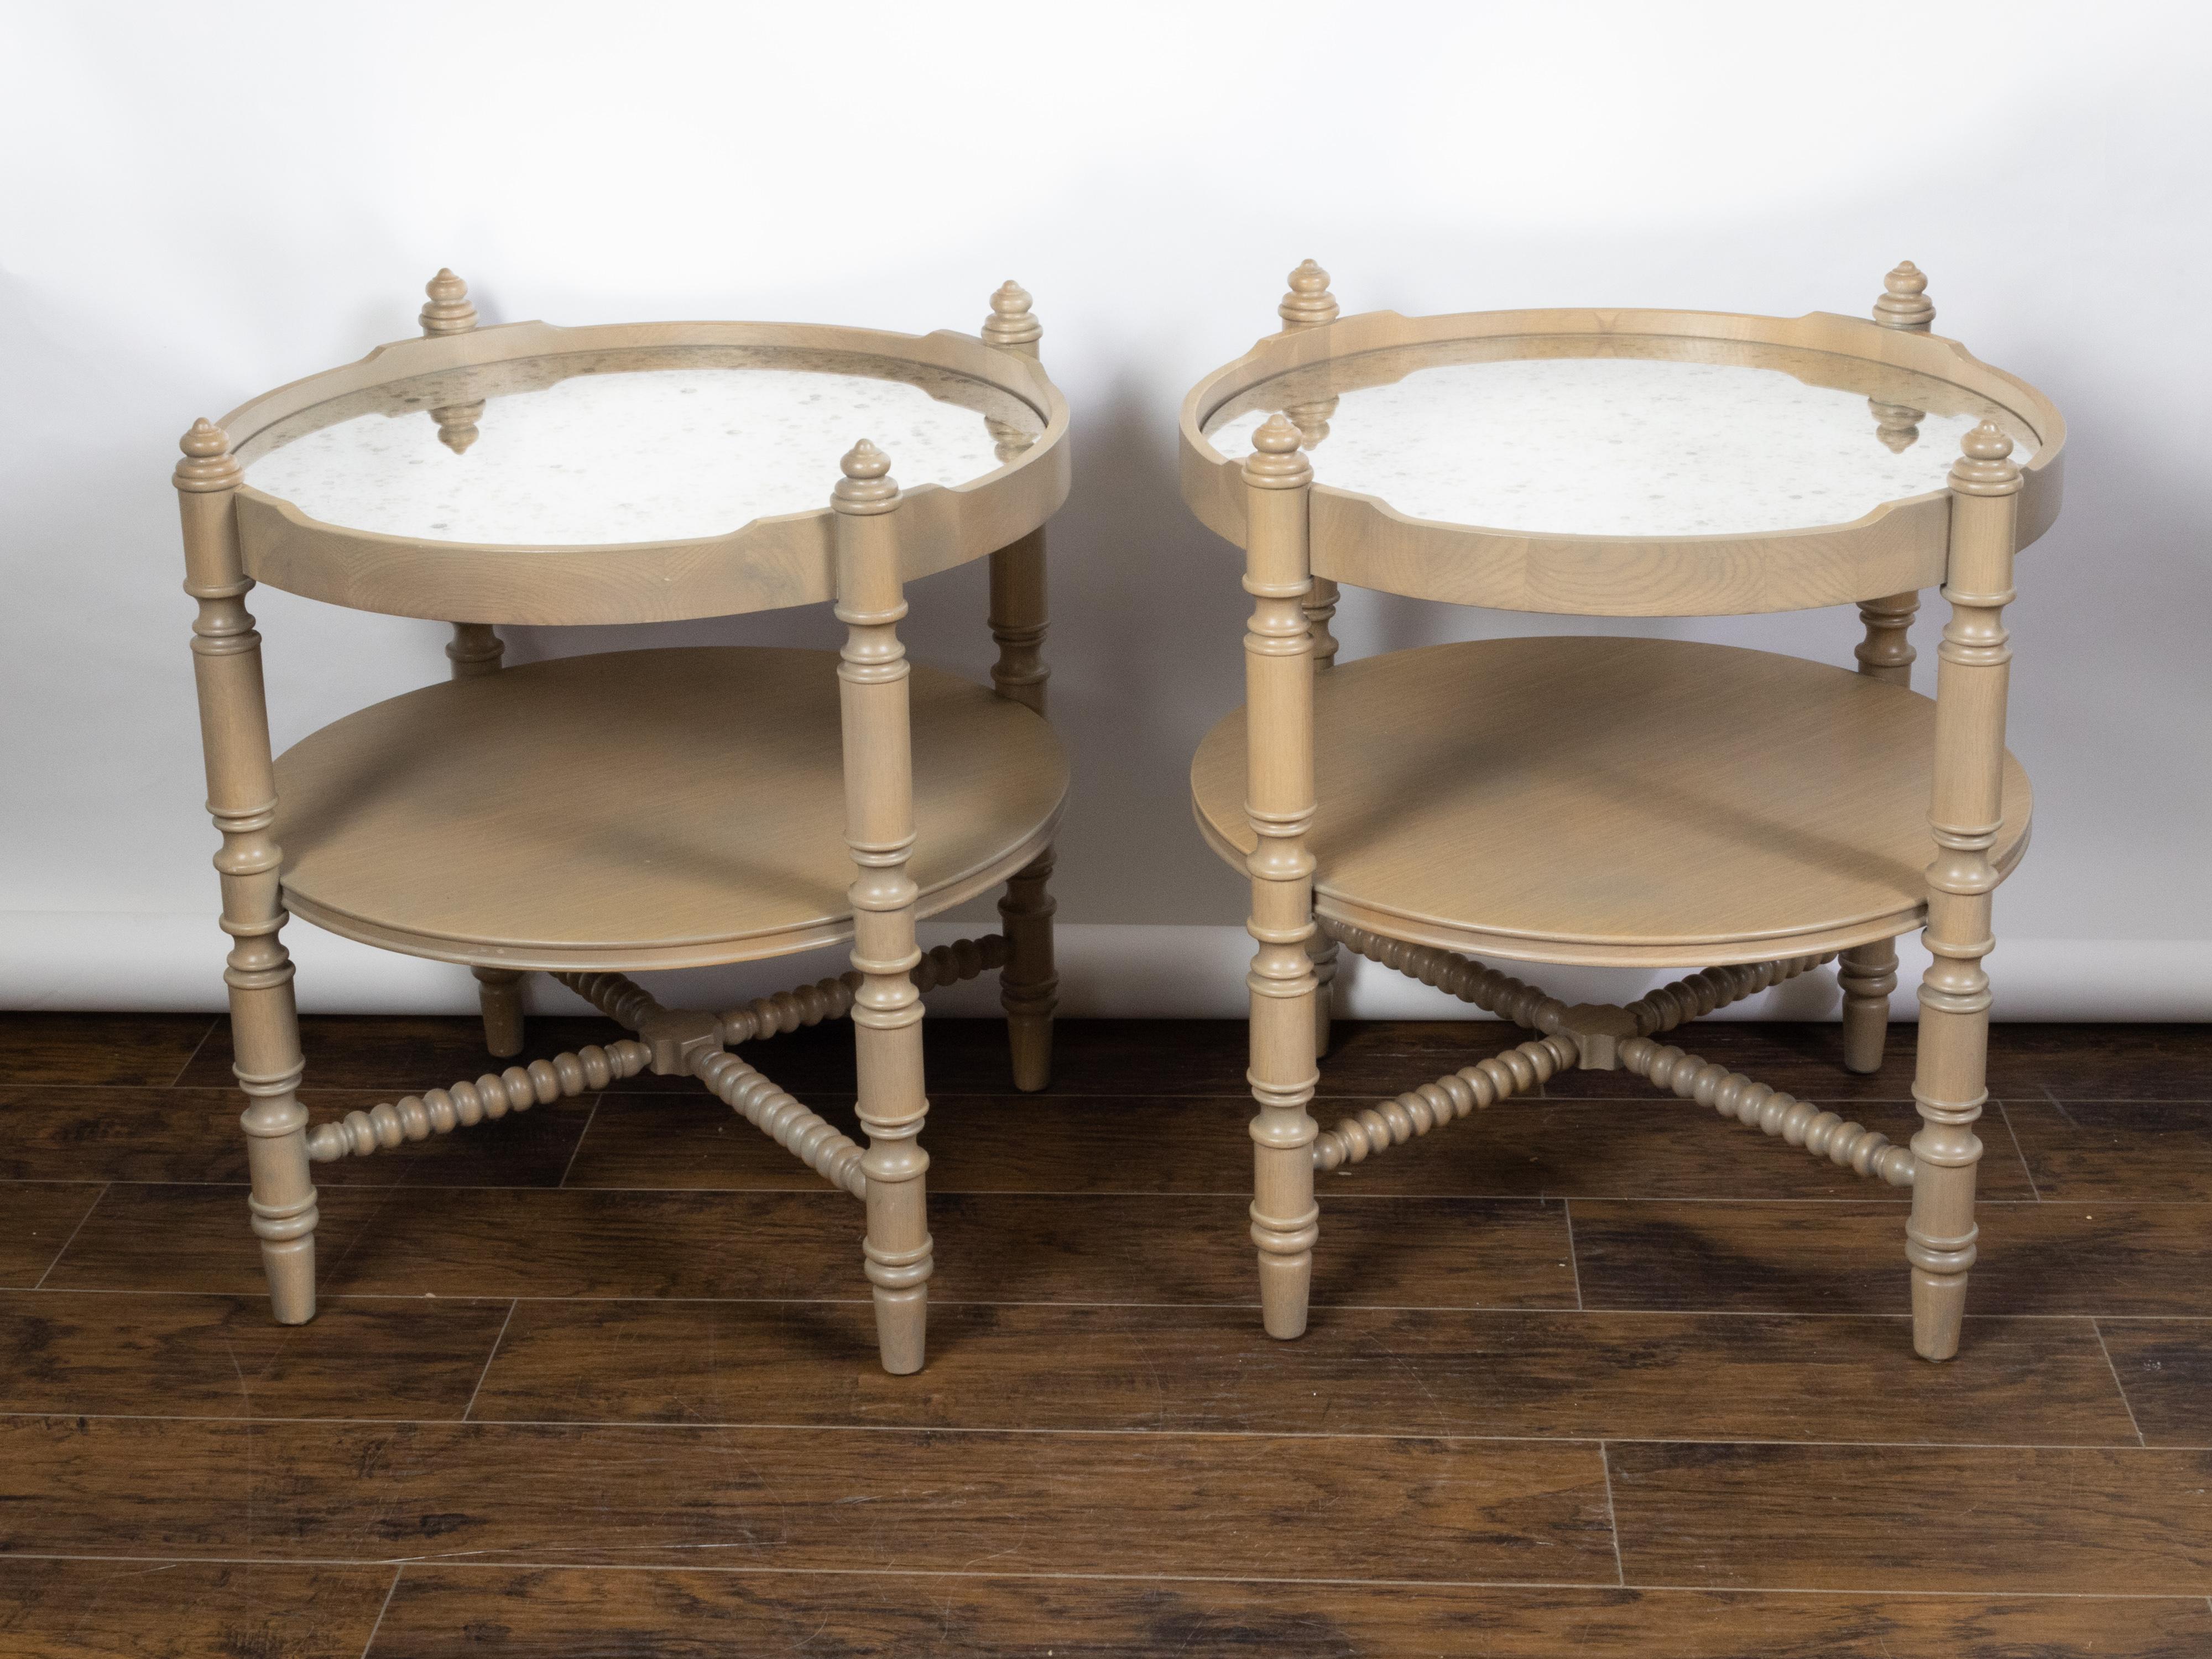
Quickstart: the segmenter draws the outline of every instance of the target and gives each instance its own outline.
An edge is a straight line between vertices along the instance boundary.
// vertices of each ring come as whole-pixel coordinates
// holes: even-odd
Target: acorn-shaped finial
[[[182,458],[174,470],[173,479],[176,489],[190,493],[212,492],[233,488],[242,479],[242,469],[231,453],[227,434],[208,418],[199,417],[179,442]]]
[[[1032,296],[1011,277],[994,291],[990,299],[991,313],[983,322],[980,334],[987,343],[1003,349],[1029,349],[1031,356],[1042,335],[1041,323],[1031,314]]]
[[[1950,470],[1949,483],[1954,491],[1976,495],[2000,495],[2014,493],[2021,488],[2021,466],[2011,459],[2014,441],[1992,421],[1984,420],[1967,433],[1961,441],[1961,455]]]
[[[886,453],[864,438],[842,457],[840,466],[843,475],[833,490],[833,506],[842,513],[866,514],[883,512],[895,505],[899,492],[896,482],[889,476],[890,461]]]
[[[448,268],[441,268],[424,288],[429,301],[420,312],[420,323],[425,336],[437,336],[466,331],[477,326],[477,313],[468,299],[467,284]]]
[[[1244,462],[1243,473],[1249,483],[1267,488],[1293,488],[1308,482],[1311,477],[1311,466],[1301,452],[1304,439],[1300,428],[1285,415],[1279,412],[1271,415],[1253,435],[1254,453]]]
[[[1910,260],[1899,263],[1884,278],[1885,292],[1874,304],[1874,320],[1884,326],[1911,331],[1929,331],[1935,316],[1934,304],[1926,298],[1927,277]]]
[[[1287,329],[1320,325],[1335,320],[1340,309],[1329,290],[1330,275],[1313,259],[1306,258],[1288,276],[1289,289],[1279,306],[1279,313]]]

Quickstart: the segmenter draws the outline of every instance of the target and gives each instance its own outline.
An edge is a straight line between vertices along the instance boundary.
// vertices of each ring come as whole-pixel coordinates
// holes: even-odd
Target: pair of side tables
[[[193,426],[178,467],[197,670],[256,1233],[280,1322],[314,1315],[315,1163],[372,1154],[638,1074],[689,1074],[866,1208],[863,1255],[887,1370],[921,1368],[932,1249],[924,1204],[922,992],[999,969],[1017,1086],[1046,1086],[1056,987],[1048,883],[1069,769],[1044,712],[1044,526],[1068,493],[1067,405],[1041,368],[1030,296],[1008,282],[977,336],[739,323],[480,326],[462,282],[441,270],[412,338]],[[1899,265],[1869,320],[1623,310],[1344,316],[1310,260],[1292,274],[1278,332],[1198,384],[1182,410],[1182,489],[1200,520],[1246,551],[1248,701],[1202,743],[1191,776],[1200,830],[1251,883],[1252,1234],[1268,1333],[1302,1334],[1319,1223],[1314,1182],[1577,1067],[1621,1068],[1873,1179],[1908,1187],[1915,1348],[1936,1360],[1956,1352],[1968,1269],[1988,1018],[1990,894],[2026,848],[2030,792],[2003,739],[2012,557],[2057,515],[2063,423],[2044,397],[1935,335],[1923,276]],[[473,968],[491,1055],[524,1052],[523,975],[548,972],[633,1034],[314,1124],[296,1097],[303,1069],[283,925],[292,913],[350,939]],[[1659,1040],[1681,1023],[1839,957],[1846,1066],[1880,1065],[1899,934],[1923,925],[1934,961],[1919,989],[1918,1133],[1908,1147]],[[1593,617],[1725,616],[1856,603],[1866,624],[1856,673],[1765,653],[1643,637],[1511,638],[1420,648],[1338,665],[1331,623],[1341,582],[1464,605]],[[248,591],[257,580],[343,607],[451,623],[452,678],[352,714],[273,757]],[[1341,950],[1401,970],[1529,1030],[1529,1040],[1322,1130],[1310,1115]],[[662,622],[826,603],[848,630],[841,653],[735,647],[620,652],[504,666],[497,626]],[[996,660],[989,689],[909,661],[898,636],[905,583],[987,555]],[[726,1011],[665,1008],[626,974],[765,958],[850,939],[851,972]],[[844,1015],[854,1025],[860,1146],[732,1050]],[[1625,1006],[1565,1005],[1472,956],[1698,971]],[[1002,932],[921,952],[915,921],[1003,884]],[[1927,586],[1950,601],[1934,701],[1911,692],[1909,628]]]

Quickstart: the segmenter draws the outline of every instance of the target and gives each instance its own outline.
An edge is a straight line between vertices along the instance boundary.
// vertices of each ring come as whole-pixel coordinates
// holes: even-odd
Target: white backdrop
[[[1241,694],[1237,567],[1182,507],[1174,481],[1174,410],[1188,384],[1269,330],[1287,269],[1318,257],[1347,311],[1602,304],[1863,313],[1900,257],[1929,272],[1939,328],[2053,395],[2072,423],[2066,514],[2021,567],[2011,739],[2038,781],[2036,846],[1999,901],[1998,1016],[2212,1017],[2212,893],[2202,866],[2212,789],[2207,293],[2212,174],[2206,28],[2197,6],[1808,7],[730,5],[35,6],[1,4],[0,553],[15,611],[0,678],[0,1001],[15,1006],[215,1007],[222,988],[169,470],[189,420],[412,332],[423,281],[442,263],[468,276],[485,320],[748,317],[973,330],[1010,274],[1036,294],[1048,364],[1075,408],[1075,495],[1052,531],[1054,707],[1078,766],[1059,873],[1068,1012],[1236,1012],[1242,1005],[1242,885],[1197,842],[1183,780],[1195,739]],[[258,592],[279,745],[356,707],[443,674],[441,626],[343,612]],[[293,927],[308,1007],[467,1006],[465,973],[365,951]],[[1351,593],[1338,626],[1347,653],[1554,624]],[[916,654],[980,672],[988,659],[979,565],[914,590]],[[1827,613],[1643,629],[1770,646],[1847,664],[1856,617]],[[820,614],[687,625],[661,639],[833,638]],[[517,631],[508,660],[629,643],[635,630]],[[1426,994],[1368,975],[1354,989],[1361,1011],[1427,1012]],[[1832,993],[1801,985],[1786,1011],[1817,1012]],[[1916,629],[1926,668],[1941,605]]]

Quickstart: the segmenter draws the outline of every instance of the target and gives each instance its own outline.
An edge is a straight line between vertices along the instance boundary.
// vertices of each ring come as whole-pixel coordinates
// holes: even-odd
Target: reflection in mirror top
[[[1206,439],[1224,457],[1242,459],[1267,416],[1282,410],[1306,433],[1316,483],[1379,497],[1406,515],[1502,530],[1586,535],[1667,536],[1766,532],[1850,522],[1884,503],[1943,489],[1962,435],[1982,419],[1993,418],[2015,439],[2014,459],[2027,463],[2038,437],[2017,416],[1953,383],[1860,358],[1802,349],[1683,337],[1583,335],[1488,338],[1405,347],[1340,358],[1266,380],[1206,418]]]
[[[901,360],[830,351],[711,346],[636,348],[507,361],[397,381],[311,408],[238,443],[248,483],[326,523],[412,539],[549,546],[672,540],[727,533],[757,518],[826,507],[841,456],[862,437],[888,452],[901,486],[965,484],[1012,459],[1044,429],[1044,417],[1022,400],[980,380]]]

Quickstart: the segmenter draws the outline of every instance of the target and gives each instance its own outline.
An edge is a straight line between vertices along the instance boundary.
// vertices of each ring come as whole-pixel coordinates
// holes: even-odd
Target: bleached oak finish
[[[470,329],[385,345],[361,361],[263,395],[226,417],[240,453],[249,457],[380,386],[429,375],[460,376],[531,361],[591,371],[665,367],[708,350],[717,362],[906,377],[953,376],[1030,408],[1042,429],[1020,453],[996,471],[952,488],[926,484],[907,493],[901,539],[902,576],[912,580],[1008,546],[1042,526],[1066,499],[1069,481],[1066,402],[1034,360],[951,331],[922,337],[825,325],[717,322],[610,325],[568,328],[531,321]],[[422,543],[324,522],[279,498],[244,484],[235,499],[246,573],[279,588],[355,609],[451,621],[553,625],[669,621],[824,602],[834,597],[832,537],[828,508],[769,516],[708,538],[562,547],[557,559],[517,556],[537,550],[450,541]]]
[[[1304,1141],[1312,1169],[1341,1170],[1574,1067],[1625,1070],[1866,1178],[1914,1189],[1908,1232],[1917,1351],[1932,1359],[1955,1352],[1973,1248],[1974,1123],[1985,1099],[1990,895],[2025,849],[2032,799],[2002,740],[2012,557],[2055,516],[2063,424],[2039,394],[1929,337],[1925,278],[1908,264],[1893,271],[1872,324],[1641,313],[1516,313],[1443,319],[1335,318],[1319,269],[1307,262],[1281,308],[1285,329],[1194,389],[1183,410],[1185,492],[1203,520],[1243,546],[1256,609],[1247,638],[1249,699],[1204,741],[1193,764],[1194,806],[1208,842],[1254,877],[1253,1085],[1262,1103],[1255,1203],[1267,1328],[1279,1336],[1304,1328],[1304,1297],[1269,1297],[1270,1268],[1293,1256],[1308,1273],[1318,1218],[1269,1148]],[[1909,390],[1950,416],[1981,414],[1943,490],[1889,502],[1851,523],[1756,537],[1520,535],[1405,517],[1375,498],[1316,486],[1297,450],[1327,439],[1334,386],[1368,389],[1434,364],[1610,355],[1784,369],[1829,390],[1865,385],[1878,440],[1896,453],[1917,442],[1927,410],[1895,401]],[[1285,893],[1309,884],[1323,939],[1539,1033],[1501,1055],[1354,1114],[1325,1133],[1294,1133],[1312,1087],[1275,1008],[1310,993]],[[1341,574],[1413,596],[1597,614],[1671,614],[1856,603],[1867,630],[1855,674],[1772,655],[1653,639],[1498,640],[1404,652],[1295,679],[1261,663],[1310,654],[1328,619],[1304,578]],[[1841,958],[1846,1066],[1879,1067],[1899,932],[1924,919],[1930,952],[1915,1094],[1924,1125],[1910,1146],[1657,1038],[1679,1025]],[[1705,964],[1624,1006],[1573,1006],[1460,952],[1471,946],[1512,957],[1618,965]],[[1917,586],[1940,574],[1953,607],[1933,705],[1909,689]],[[1203,434],[1216,415],[1232,431],[1271,410],[1236,481]],[[1927,841],[1913,807],[1926,790],[1937,856],[1916,879]],[[1403,480],[1406,469],[1364,455],[1362,477]],[[2016,431],[2038,447],[2028,469],[2009,459]]]
[[[1250,1084],[1259,1109],[1249,1127],[1255,1148],[1255,1192],[1250,1231],[1258,1250],[1264,1327],[1274,1338],[1295,1338],[1305,1329],[1318,1216],[1313,1196],[1311,1147],[1319,1131],[1306,1109],[1316,1085],[1315,973],[1306,948],[1315,932],[1312,878],[1316,862],[1305,842],[1315,813],[1312,635],[1302,605],[1310,592],[1306,501],[1312,477],[1297,427],[1279,415],[1261,428],[1244,469],[1251,533],[1244,586],[1255,601],[1245,638],[1249,725],[1239,812],[1246,830],[1243,862],[1252,883],[1249,930],[1258,945],[1250,968]]]
[[[893,1375],[920,1370],[924,1358],[927,1284],[933,1267],[924,1196],[927,1158],[917,1141],[928,1107],[923,1092],[921,1000],[910,974],[921,956],[914,939],[918,889],[907,869],[916,838],[908,697],[908,664],[896,625],[908,613],[900,576],[896,515],[901,498],[885,456],[865,439],[845,457],[833,497],[837,531],[837,617],[848,627],[840,668],[847,841],[856,872],[848,896],[854,920],[853,967],[863,976],[850,1015],[855,1029],[859,1117],[869,1139],[860,1163],[867,1204],[866,1272],[873,1288],[883,1364]]]
[[[1656,638],[1499,639],[1425,647],[1342,665],[1312,683],[1319,806],[1311,828],[1316,908],[1322,918],[1477,956],[1597,965],[1658,967],[1751,963],[1843,950],[1906,932],[1925,915],[1925,799],[1936,763],[1937,710],[1923,697],[1843,670],[1771,653]],[[1208,733],[1192,765],[1199,825],[1224,860],[1241,864],[1256,845],[1244,813],[1248,719],[1239,709]],[[2008,757],[1996,867],[2008,871],[2025,850],[2033,804],[2026,774]]]
[[[619,1041],[603,1048],[595,1044],[468,1081],[346,1114],[343,1119],[314,1126],[307,1138],[309,1157],[317,1163],[363,1156],[492,1119],[608,1086],[615,1079],[629,1078],[646,1069],[652,1057],[645,1044]]]
[[[1001,975],[1001,1003],[1007,1019],[1012,1068],[1018,1090],[1041,1091],[1051,1079],[1052,1024],[1059,983],[1054,952],[1053,917],[1056,906],[1047,888],[1054,862],[1049,847],[1008,884],[999,906],[1012,954]],[[991,556],[988,625],[1000,651],[991,675],[1000,693],[1043,715],[1049,671],[1041,655],[1048,625],[1044,530],[1042,526]],[[1036,361],[1042,332],[1030,294],[1010,278],[993,295],[981,337],[989,344]],[[1029,446],[1029,440],[1006,428],[994,426],[999,459],[1009,462]]]
[[[901,493],[872,444],[853,448],[829,506],[683,542],[493,547],[383,536],[325,523],[244,483],[242,455],[212,422],[194,427],[178,468],[212,810],[220,830],[233,1016],[253,1180],[252,1209],[280,1320],[313,1316],[315,1197],[308,1164],[390,1149],[638,1075],[690,1076],[867,1210],[864,1251],[887,1370],[920,1370],[931,1250],[923,1200],[921,993],[1002,968],[1023,1086],[1046,1080],[1052,995],[1050,837],[1066,794],[1066,761],[1043,719],[1042,521],[1066,495],[1065,405],[1037,368],[1028,295],[1008,283],[981,340],[750,324],[480,330],[464,283],[445,270],[428,286],[422,338],[259,398],[239,416],[247,457],[360,414],[428,411],[456,455],[473,445],[490,394],[626,370],[770,368],[902,380],[984,420],[1000,465],[970,482]],[[308,1125],[283,926],[288,904],[348,937],[471,966],[481,986],[488,1047],[503,1059],[522,1049],[525,972],[540,967],[635,1034]],[[358,712],[271,760],[249,591],[257,559],[284,586],[358,608],[454,618],[449,681]],[[616,653],[503,669],[496,622],[594,623],[756,609],[834,598],[849,631],[842,653],[713,649]],[[904,580],[996,549],[991,622],[1002,649],[991,690],[908,664],[896,635]],[[618,969],[746,960],[850,937],[854,970],[723,1012],[665,1006]],[[866,1150],[729,1050],[735,1044],[851,1014]],[[1008,932],[918,951],[915,919],[1006,881]]]
[[[1912,1152],[1892,1145],[1886,1136],[1711,1061],[1638,1036],[1620,1045],[1621,1067],[1719,1112],[1860,1175],[1897,1186],[1914,1185],[1915,1166]]]
[[[1838,984],[1844,994],[1843,1028],[1845,1069],[1863,1074],[1879,1071],[1886,1048],[1889,995],[1895,989],[1897,959],[1893,940],[1881,940],[1845,951],[1838,966]],[[1865,636],[1854,653],[1860,673],[1909,688],[1916,654],[1908,634],[1920,605],[1917,589],[1864,601],[1858,605]],[[1909,260],[1895,267],[1885,279],[1885,292],[1873,307],[1875,323],[1888,328],[1924,333],[1931,331],[1936,309],[1925,295],[1927,279]],[[1917,441],[1923,410],[1870,398],[1869,406],[1884,444],[1899,452]]]
[[[1615,616],[1741,614],[1849,604],[1936,585],[1942,580],[1949,522],[1948,495],[1940,489],[1887,504],[1849,524],[1771,533],[1659,537],[1552,535],[1411,518],[1374,497],[1316,484],[1312,491],[1313,574],[1413,597],[1508,610]],[[1848,374],[1854,359],[1865,363],[1869,385],[1892,367],[1925,375],[1952,388],[1960,406],[1993,405],[2038,447],[2025,471],[2020,520],[2022,547],[2043,534],[2059,511],[2065,426],[2055,406],[2031,386],[1975,359],[1954,340],[1824,313],[1793,319],[1678,311],[1589,309],[1494,312],[1413,319],[1380,311],[1274,334],[1200,382],[1185,399],[1180,420],[1184,498],[1206,526],[1241,547],[1248,536],[1238,459],[1216,451],[1201,429],[1214,413],[1280,374],[1368,353],[1401,352],[1408,373],[1424,362],[1471,348],[1521,356],[1606,356],[1756,364],[1779,350],[1818,352]]]
[[[1522,1043],[1348,1117],[1316,1139],[1312,1152],[1314,1167],[1322,1172],[1332,1172],[1518,1094],[1527,1094],[1577,1062],[1577,1045],[1570,1037],[1550,1035]]]
[[[1843,994],[1842,1029],[1845,1070],[1867,1075],[1880,1071],[1886,1047],[1890,997],[1897,984],[1898,957],[1894,939],[1881,939],[1843,951],[1838,963],[1838,982]]]
[[[475,969],[488,1052],[505,1059],[521,1054],[526,1043],[526,1020],[521,988],[524,975],[518,971],[480,967]],[[477,313],[467,297],[466,284],[448,268],[441,268],[425,287],[428,301],[419,317],[423,333],[428,337],[465,332],[477,326]],[[505,645],[495,629],[487,623],[460,622],[453,624],[453,640],[445,647],[453,679],[476,678],[499,671]],[[457,453],[465,453],[479,434],[478,422],[486,406],[482,399],[431,408],[441,441]]]
[[[647,969],[750,960],[839,941],[849,936],[836,653],[763,647],[676,647],[566,658],[512,667],[489,678],[431,685],[347,716],[297,744],[277,763],[288,900],[295,913],[334,933],[416,955],[500,968]],[[911,679],[921,842],[914,869],[923,915],[935,914],[1018,874],[1048,845],[1066,796],[1067,762],[1052,728],[1026,708],[953,674],[921,665]]]
[[[520,1054],[525,1045],[526,1017],[521,988],[525,975],[518,970],[478,966],[471,970],[479,985],[479,996],[487,1050],[495,1057],[507,1058]]]
[[[254,584],[242,568],[232,506],[241,473],[224,432],[203,418],[185,435],[175,471],[186,564],[185,591],[198,602],[192,647],[210,813],[223,843],[214,859],[222,888],[222,928],[234,939],[225,965],[237,1077],[248,1102],[240,1119],[249,1149],[251,1225],[259,1241],[276,1318],[285,1323],[305,1323],[315,1314],[314,1234],[319,1215],[305,1133],[309,1115],[296,1097],[304,1066],[299,1042],[291,960],[279,937],[287,918],[279,886],[284,854],[271,831],[277,807],[258,633],[243,599]]]
[[[1932,957],[1918,990],[1921,1015],[1914,1093],[1923,1126],[1912,1140],[1917,1176],[1905,1253],[1911,1265],[1915,1346],[1925,1358],[1947,1359],[1957,1352],[1968,1272],[1976,1256],[1975,1170],[1983,1148],[1972,1129],[1986,1099],[1986,1053],[1990,991],[1981,962],[1992,945],[1992,895],[2002,878],[2004,734],[2010,647],[2002,611],[2011,601],[2022,476],[2010,457],[2012,441],[1992,424],[1968,433],[1952,472],[1954,522],[1950,568],[1943,591],[1952,610],[1939,647],[1937,761],[1929,819],[1937,851],[1927,871],[1928,919],[1923,939]]]
[[[1309,258],[1289,275],[1288,289],[1277,309],[1285,331],[1319,326],[1337,319],[1340,307],[1329,289],[1329,273]],[[1316,981],[1315,1005],[1316,1057],[1326,1056],[1331,1048],[1334,988],[1338,969],[1336,943],[1319,928],[1308,944]],[[1303,606],[1313,639],[1313,666],[1317,672],[1334,665],[1340,646],[1331,627],[1340,598],[1336,581],[1316,575]],[[1338,399],[1323,398],[1290,405],[1283,412],[1300,431],[1302,447],[1310,450],[1325,440]]]
[[[720,1041],[728,1045],[763,1039],[848,1015],[863,976],[855,970],[760,999],[719,1015],[722,1029]],[[921,993],[975,977],[983,971],[1003,967],[1009,957],[1008,942],[1003,935],[993,934],[937,946],[923,954],[912,975]]]

